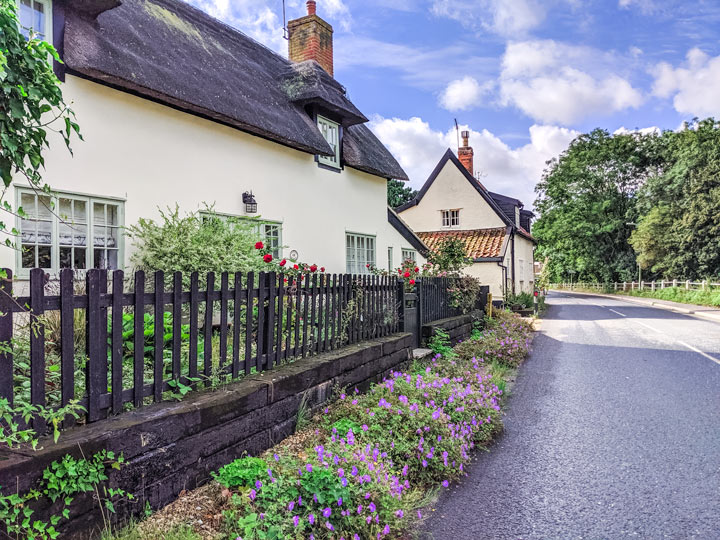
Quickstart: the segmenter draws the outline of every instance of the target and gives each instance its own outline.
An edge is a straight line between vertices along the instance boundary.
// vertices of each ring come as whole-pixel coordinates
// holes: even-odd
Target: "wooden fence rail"
[[[197,273],[191,275],[136,272],[128,281],[123,271],[88,270],[79,292],[73,269],[61,270],[58,282],[50,282],[42,268],[30,271],[29,296],[13,297],[11,271],[0,285],[0,397],[46,407],[61,407],[76,399],[87,411],[83,421],[93,422],[128,409],[174,397],[196,388],[270,369],[279,364],[333,350],[346,345],[395,333],[401,329],[403,282],[394,277],[314,274],[300,279],[275,273],[207,275],[202,284]],[[32,426],[41,433],[46,427],[37,419]]]

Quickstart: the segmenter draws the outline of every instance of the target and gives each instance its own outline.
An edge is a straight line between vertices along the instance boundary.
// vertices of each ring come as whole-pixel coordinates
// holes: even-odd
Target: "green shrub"
[[[222,485],[229,488],[239,488],[241,487],[252,488],[255,484],[257,480],[267,477],[268,465],[266,461],[260,458],[252,457],[246,457],[237,460],[221,468],[214,476],[217,481]]]
[[[128,236],[134,240],[136,249],[132,261],[140,269],[151,271],[161,270],[167,273],[181,271],[184,275],[184,287],[189,287],[189,275],[195,271],[199,272],[201,282],[209,272],[227,272],[231,273],[267,270],[267,266],[259,256],[254,244],[260,239],[259,229],[260,221],[256,218],[248,219],[230,218],[223,216],[212,217],[212,211],[202,216],[196,212],[181,216],[178,205],[173,209],[161,210],[158,222],[152,219],[140,219],[137,224],[127,228]]]

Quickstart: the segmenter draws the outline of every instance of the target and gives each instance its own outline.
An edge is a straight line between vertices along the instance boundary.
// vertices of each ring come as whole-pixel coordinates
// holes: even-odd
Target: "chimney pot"
[[[308,0],[306,4],[307,8],[307,14],[310,15],[316,15],[316,1],[314,0]]]
[[[463,141],[463,146],[458,149],[458,157],[461,163],[463,164],[470,174],[474,176],[474,153],[473,148],[469,146],[469,136],[470,134],[468,130],[465,130],[461,133]]]

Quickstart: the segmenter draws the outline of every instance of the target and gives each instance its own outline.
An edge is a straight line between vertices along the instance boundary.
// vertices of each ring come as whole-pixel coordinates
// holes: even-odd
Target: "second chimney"
[[[462,131],[463,146],[458,149],[458,157],[460,161],[465,167],[469,172],[470,174],[474,176],[474,153],[473,148],[469,146],[469,131]]]
[[[303,17],[288,22],[289,50],[289,59],[294,62],[301,62],[314,59],[329,75],[334,76],[333,57],[333,27],[316,14],[316,4],[315,0],[308,0],[307,5],[307,15]]]

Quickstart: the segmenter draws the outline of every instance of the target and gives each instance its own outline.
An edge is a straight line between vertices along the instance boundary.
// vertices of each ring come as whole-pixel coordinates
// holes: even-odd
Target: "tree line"
[[[539,216],[531,231],[539,242],[536,258],[547,262],[550,281],[576,280],[604,282],[644,279],[686,279],[695,280],[720,277],[720,122],[709,118],[685,123],[681,130],[647,134],[637,133],[611,134],[601,129],[579,136],[564,153],[550,161],[536,190],[538,197],[535,204]]]

